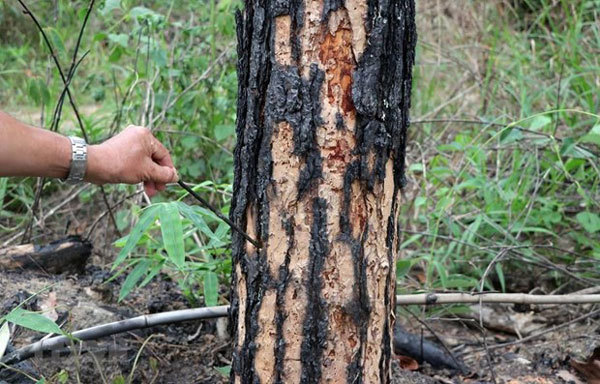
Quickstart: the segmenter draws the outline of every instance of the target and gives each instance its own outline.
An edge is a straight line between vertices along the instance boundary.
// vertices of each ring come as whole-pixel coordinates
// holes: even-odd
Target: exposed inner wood
[[[291,26],[291,17],[288,15],[283,15],[275,18],[276,27],[275,28],[275,40],[274,51],[275,59],[281,66],[287,66],[292,64],[292,50],[290,38]]]
[[[366,36],[367,36],[365,25],[367,12],[367,2],[364,0],[345,0],[345,7],[347,10],[352,28],[352,47],[356,62],[361,58],[364,52],[367,40]]]
[[[354,300],[353,294],[355,289],[354,262],[349,244],[339,239],[341,232],[339,216],[344,196],[344,178],[348,166],[357,156],[353,154],[356,143],[354,134],[354,107],[352,101],[352,75],[355,65],[352,50],[352,33],[346,10],[341,8],[331,14],[329,24],[319,48],[319,64],[325,71],[325,81],[321,92],[323,125],[317,129],[317,141],[323,160],[323,178],[318,188],[318,195],[329,202],[328,210],[332,213],[328,216],[327,228],[330,245],[330,251],[322,272],[323,280],[322,295],[328,303],[329,330],[322,363],[328,368],[322,371],[322,382],[347,382],[347,368],[360,347],[358,330],[346,309],[349,300]],[[350,211],[358,216],[364,211],[362,199],[356,199],[356,205]],[[338,118],[341,113],[345,129],[338,129]],[[350,222],[361,222],[361,217],[352,217]]]

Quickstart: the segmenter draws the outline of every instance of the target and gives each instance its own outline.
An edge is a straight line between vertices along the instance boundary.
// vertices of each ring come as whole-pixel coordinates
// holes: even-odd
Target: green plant
[[[135,288],[141,288],[148,284],[159,272],[164,271],[175,279],[186,296],[194,305],[198,300],[197,285],[201,284],[205,304],[209,306],[217,305],[219,289],[219,276],[228,276],[231,270],[228,247],[229,227],[207,209],[197,206],[191,206],[179,201],[175,202],[156,203],[142,210],[137,223],[126,237],[118,240],[116,244],[121,250],[113,266],[113,270],[121,266],[115,277],[124,272],[129,268],[133,268],[123,283],[119,297],[121,301]],[[210,183],[203,183],[194,189],[209,188]],[[136,248],[144,250],[140,254],[135,253]]]

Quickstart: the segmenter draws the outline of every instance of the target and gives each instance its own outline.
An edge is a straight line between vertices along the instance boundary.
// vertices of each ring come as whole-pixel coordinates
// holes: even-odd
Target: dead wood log
[[[423,338],[419,335],[407,332],[403,327],[396,325],[394,331],[393,345],[395,354],[408,356],[416,360],[420,363],[426,361],[435,368],[446,368],[466,374],[469,370],[460,359],[454,356],[448,351],[429,340]]]
[[[27,269],[41,271],[58,274],[65,272],[74,272],[81,271],[90,255],[92,250],[92,246],[90,242],[82,239],[78,236],[71,236],[64,239],[58,240],[44,246],[29,244],[0,248],[0,272]]]

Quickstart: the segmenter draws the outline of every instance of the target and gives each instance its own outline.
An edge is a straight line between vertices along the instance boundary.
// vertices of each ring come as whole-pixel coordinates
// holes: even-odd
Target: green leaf
[[[465,276],[459,276],[457,275],[452,277],[447,278],[443,283],[442,287],[445,289],[471,288],[477,286],[477,280],[473,278]]]
[[[534,131],[538,131],[552,123],[552,119],[546,115],[539,115],[532,119],[529,125],[529,129]]]
[[[93,40],[95,42],[101,41],[107,38],[107,34],[103,32],[98,32],[100,33],[95,34]]]
[[[397,267],[396,268],[396,277],[397,279],[401,279],[405,277],[406,275],[410,270],[413,264],[412,260],[408,259],[410,260],[398,260],[396,263]]]
[[[235,126],[233,124],[229,124],[227,125],[217,125],[214,130],[215,139],[219,141],[222,141],[234,135],[235,130]]]
[[[231,377],[230,376],[231,369],[231,365],[225,365],[227,366],[219,367],[215,367],[216,370],[222,375],[227,378]]]
[[[47,333],[52,333],[63,334],[63,332],[56,323],[39,313],[28,311],[18,307],[5,316],[5,320],[20,326],[40,332]]]
[[[401,244],[400,249],[405,249],[411,244],[421,239],[423,235],[419,234],[414,234]]]
[[[138,20],[136,19],[151,17],[157,18],[161,16],[161,15],[148,8],[142,6],[138,6],[133,8],[129,11],[129,14],[132,18]]]
[[[160,271],[162,268],[165,262],[165,260],[161,260],[160,262],[153,266],[153,267],[145,278],[139,286],[141,288],[148,284]]]
[[[117,258],[113,264],[112,270],[122,263],[137,244],[148,227],[155,221],[156,215],[161,206],[162,205],[154,205],[145,209],[142,214],[139,221],[132,230],[127,238],[125,245],[121,250]]]
[[[178,205],[179,209],[183,215],[189,219],[196,227],[200,231],[207,236],[212,240],[216,242],[221,242],[221,239],[217,237],[214,233],[208,226],[204,218],[191,207],[183,202],[179,202]]]
[[[539,227],[525,226],[521,225],[523,224],[519,222],[515,224],[514,224],[512,228],[511,229],[511,233],[516,233],[520,232],[527,233],[542,233],[550,235],[556,237],[558,237],[555,233],[545,228]]]
[[[576,219],[588,233],[595,233],[600,231],[600,216],[594,213],[588,212],[581,212],[576,215]]]
[[[582,142],[587,143],[596,144],[594,145],[600,146],[600,124],[594,126],[587,135],[583,136],[581,139]]]
[[[62,55],[66,55],[66,49],[63,41],[61,37],[56,30],[56,29],[50,27],[46,27],[48,28],[45,28],[47,36],[48,36],[52,44],[54,49],[58,54]]]
[[[204,277],[203,286],[204,290],[205,302],[206,306],[216,306],[218,301],[218,277],[216,273],[211,271],[207,271]]]
[[[35,382],[37,383],[35,384],[44,384],[46,383],[45,378],[41,377],[43,378],[41,378]]]
[[[507,144],[512,143],[518,141],[523,138],[523,135],[520,129],[514,128],[511,127],[503,130],[500,135],[500,142],[503,144]]]
[[[172,202],[161,205],[159,216],[161,223],[161,229],[164,246],[170,259],[177,267],[181,269],[184,267],[185,259],[185,255],[183,233],[182,224],[177,202]]]
[[[112,11],[116,9],[121,9],[121,0],[106,0],[103,7],[100,11],[101,15],[105,15]]]
[[[594,145],[600,146],[600,134],[586,134],[588,135],[583,136],[581,140],[582,142],[587,143],[596,144]]]
[[[37,81],[37,87],[39,91],[40,100],[43,104],[48,105],[50,102],[50,93],[46,84],[41,78],[39,78],[35,81]]]
[[[496,263],[495,266],[495,270],[496,272],[501,286],[502,292],[506,292],[506,286],[504,274],[502,266],[500,263]]]
[[[119,45],[117,45],[112,51],[109,56],[108,60],[110,61],[108,62],[114,63],[118,62],[124,52],[124,48]]]
[[[147,271],[150,265],[150,260],[145,259],[140,261],[127,277],[121,288],[118,301],[123,300],[133,289],[141,278]]]
[[[5,352],[9,342],[10,338],[10,332],[8,324],[8,322],[4,322],[0,328],[0,359],[2,358]]]
[[[35,104],[39,104],[41,102],[41,98],[40,91],[38,86],[38,82],[34,79],[30,79],[28,83],[28,87],[27,91],[30,98]]]
[[[0,178],[0,213],[3,209],[5,196],[6,196],[6,188],[7,190],[8,179],[6,178]]]
[[[125,48],[127,48],[128,45],[129,35],[125,34],[114,34],[110,33],[112,34],[108,34],[108,39],[112,42],[117,44]]]
[[[59,383],[61,384],[65,384],[68,382],[69,378],[69,372],[63,369],[58,373],[57,378]],[[112,383],[114,384],[114,382]]]

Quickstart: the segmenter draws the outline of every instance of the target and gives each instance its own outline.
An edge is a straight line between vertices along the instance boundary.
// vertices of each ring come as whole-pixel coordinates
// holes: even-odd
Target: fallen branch
[[[426,361],[435,368],[449,368],[453,370],[458,371],[466,375],[469,371],[462,361],[454,356],[450,352],[419,335],[408,332],[402,327],[397,325],[394,330],[393,344],[395,353],[401,355],[410,356],[420,363]]]
[[[47,273],[54,273],[58,274],[67,271],[77,271],[82,269],[91,253],[92,247],[91,243],[82,240],[79,237],[74,236],[56,241],[42,247],[31,244],[22,245],[4,248],[0,248],[0,271],[18,270],[27,269],[40,269]]]
[[[212,307],[198,308],[160,313],[140,316],[124,320],[96,326],[78,331],[74,332],[68,336],[59,336],[41,340],[20,349],[0,360],[3,363],[8,365],[17,363],[29,358],[37,354],[61,348],[67,347],[71,345],[71,337],[82,341],[95,339],[129,331],[161,325],[177,323],[185,321],[203,319],[209,319],[227,316],[229,306]]]
[[[418,305],[451,304],[484,303],[530,304],[587,304],[600,303],[600,294],[578,295],[536,295],[516,293],[511,294],[495,293],[483,293],[479,294],[461,293],[424,293],[422,294],[400,295],[396,297],[396,305]]]

